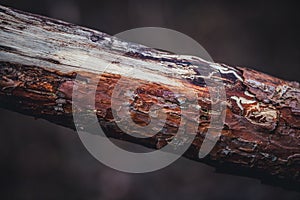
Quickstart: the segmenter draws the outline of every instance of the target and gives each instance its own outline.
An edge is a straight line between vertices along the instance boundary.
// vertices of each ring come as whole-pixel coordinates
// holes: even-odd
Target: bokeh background
[[[142,199],[146,200],[159,199],[197,199],[201,200],[210,199],[253,199],[257,200],[262,199],[300,199],[300,192],[286,190],[278,187],[262,184],[257,180],[249,178],[215,173],[211,167],[182,158],[168,167],[158,171],[146,174],[129,174],[116,171],[105,166],[93,158],[85,149],[74,131],[51,124],[43,120],[37,119],[0,109],[0,199],[81,199],[85,200],[112,199]],[[105,32],[112,35],[133,28],[149,26],[163,27],[176,30],[188,35],[200,43],[209,53],[215,61],[235,65],[249,67],[284,79],[299,81],[300,73],[299,9],[296,1],[184,1],[132,0],[128,1],[74,0],[0,0],[0,4],[26,11],[51,17],[78,24]]]

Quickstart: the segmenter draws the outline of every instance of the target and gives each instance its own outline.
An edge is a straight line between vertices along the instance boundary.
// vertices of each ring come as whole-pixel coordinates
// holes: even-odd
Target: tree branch
[[[249,69],[208,62],[192,56],[182,56],[164,52],[136,44],[128,43],[103,33],[64,22],[23,12],[0,6],[0,66],[0,106],[4,108],[40,118],[46,119],[54,123],[74,129],[74,125],[72,113],[72,91],[74,85],[92,89],[92,84],[97,84],[96,93],[95,113],[107,135],[111,137],[132,142],[156,149],[162,148],[174,137],[180,125],[180,118],[184,119],[186,135],[192,134],[189,130],[193,120],[199,122],[197,133],[190,147],[183,156],[212,165],[227,173],[235,173],[258,178],[264,181],[268,180],[277,181],[283,186],[292,182],[294,189],[300,186],[300,88],[299,83],[286,81]],[[127,119],[115,119],[112,114],[111,101],[114,87],[121,78],[131,87],[137,82],[143,84],[135,92],[129,95],[131,107],[130,111],[132,120],[143,127],[149,123],[149,108],[157,103],[168,115],[164,128],[151,138],[138,138],[127,135],[116,125],[116,120],[122,121]],[[226,119],[221,132],[221,136],[213,150],[203,159],[199,159],[198,153],[212,118],[210,95],[203,77],[196,72],[195,67],[200,65],[218,70],[222,77],[211,75],[210,79],[221,79],[225,86],[227,101],[223,102],[226,106]],[[183,91],[188,89],[196,92],[198,96],[199,111],[200,117],[194,120],[191,116],[180,115],[179,101],[188,101],[190,97],[175,97],[170,91],[176,90]],[[116,94],[115,100],[122,110],[123,103],[122,96],[126,91]],[[78,98],[85,101],[89,94],[85,89]],[[135,73],[124,73],[134,67]],[[82,105],[82,109],[88,109],[90,105]]]

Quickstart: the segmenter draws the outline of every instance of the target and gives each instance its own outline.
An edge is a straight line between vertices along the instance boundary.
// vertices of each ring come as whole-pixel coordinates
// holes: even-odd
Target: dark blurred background
[[[49,123],[43,120],[38,120],[1,109],[0,114],[0,183],[1,199],[86,199],[90,200],[107,199],[200,199],[246,199],[286,199],[300,200],[300,192],[287,190],[277,187],[261,184],[258,180],[230,175],[214,173],[214,168],[182,158],[166,168],[158,171],[146,174],[127,174],[116,171],[105,166],[93,158],[83,146],[75,132]],[[188,35],[200,43],[210,54],[215,61],[235,65],[250,67],[284,79],[299,81],[300,70],[299,9],[296,1],[170,1],[144,0],[118,1],[84,0],[68,0],[64,1],[56,0],[0,0],[1,4],[26,11],[60,19],[102,31],[112,35],[128,29],[149,26],[158,26],[176,30]]]

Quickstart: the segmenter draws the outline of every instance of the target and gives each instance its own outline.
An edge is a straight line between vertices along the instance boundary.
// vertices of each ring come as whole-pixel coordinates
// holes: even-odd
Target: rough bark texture
[[[195,57],[175,55],[136,44],[127,43],[103,33],[60,21],[25,13],[0,6],[0,106],[12,110],[39,118],[43,118],[66,127],[75,128],[72,115],[72,93],[74,84],[85,88],[78,98],[84,100],[89,97],[88,88],[92,89],[92,84],[97,84],[95,108],[90,111],[96,114],[107,136],[136,143],[158,150],[171,141],[180,126],[184,123],[186,136],[190,134],[195,121],[200,124],[191,146],[183,156],[215,166],[220,172],[233,173],[259,178],[264,181],[294,188],[298,188],[300,183],[300,88],[299,83],[286,81],[249,69],[207,62]],[[144,126],[148,124],[150,119],[149,110],[151,106],[156,105],[168,114],[164,127],[155,136],[148,138],[136,138],[123,133],[115,123],[127,119],[114,119],[112,114],[111,101],[114,87],[121,78],[126,82],[128,88],[133,87],[135,83],[143,83],[134,92],[128,93],[127,89],[122,90],[114,97],[121,110],[125,103],[130,104],[130,112],[132,120],[137,124]],[[210,153],[203,159],[198,159],[198,152],[209,126],[212,114],[210,96],[205,81],[208,77],[212,80],[222,80],[226,91],[226,117],[219,141]],[[194,90],[198,96],[198,110],[199,118],[193,120],[192,115],[181,115],[179,103],[191,101],[188,96],[177,96],[172,93],[174,89],[178,91]],[[199,65],[216,70],[220,73],[221,77],[211,74],[204,77],[198,73],[196,69]],[[89,105],[82,105],[81,109],[90,110]],[[135,74],[126,73],[129,69],[135,69]],[[124,102],[124,95],[128,96],[130,102]],[[184,139],[176,144],[172,143],[176,149]]]

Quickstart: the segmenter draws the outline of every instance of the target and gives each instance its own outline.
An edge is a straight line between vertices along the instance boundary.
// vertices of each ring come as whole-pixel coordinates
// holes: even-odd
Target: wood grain
[[[91,110],[91,114],[96,114],[107,136],[143,145],[157,150],[170,143],[180,126],[185,125],[185,135],[191,135],[195,120],[199,124],[196,135],[192,135],[194,139],[191,146],[184,155],[188,158],[215,166],[221,172],[231,173],[258,178],[269,183],[298,189],[300,182],[300,87],[298,82],[285,81],[250,69],[208,62],[196,57],[179,55],[164,52],[137,44],[125,42],[104,33],[57,20],[31,14],[0,6],[0,106],[12,110],[32,116],[45,119],[63,126],[75,129],[72,114],[72,94],[74,85],[85,88],[77,99],[86,100],[89,96],[88,91],[96,85],[95,110]],[[129,88],[134,87],[134,83],[142,84],[133,93],[127,93],[126,88],[114,97],[121,111],[125,104],[130,104],[130,111],[131,119],[140,126],[146,126],[151,120],[149,113],[150,107],[154,105],[168,114],[164,127],[154,136],[147,138],[134,137],[124,133],[116,124],[127,119],[115,119],[112,114],[111,100],[114,88],[121,78]],[[208,129],[213,129],[210,125],[211,117],[217,114],[212,113],[210,95],[206,82],[208,78],[212,81],[222,81],[226,94],[226,99],[222,104],[226,106],[226,116],[219,140],[211,152],[203,159],[199,159],[198,153],[206,133]],[[182,115],[180,111],[180,102],[190,102],[189,96],[175,96],[174,90],[183,92],[190,91],[197,92],[199,107],[195,108],[200,117],[196,119],[189,115]],[[200,65],[209,70],[201,75],[197,70]],[[209,69],[216,71],[221,75],[210,74]],[[88,110],[90,106],[86,104],[79,108]],[[124,94],[128,95],[129,102],[124,102]],[[126,73],[132,69],[135,73]],[[135,132],[136,136],[143,133]],[[184,124],[180,124],[182,118]],[[159,115],[154,118],[160,119]]]

